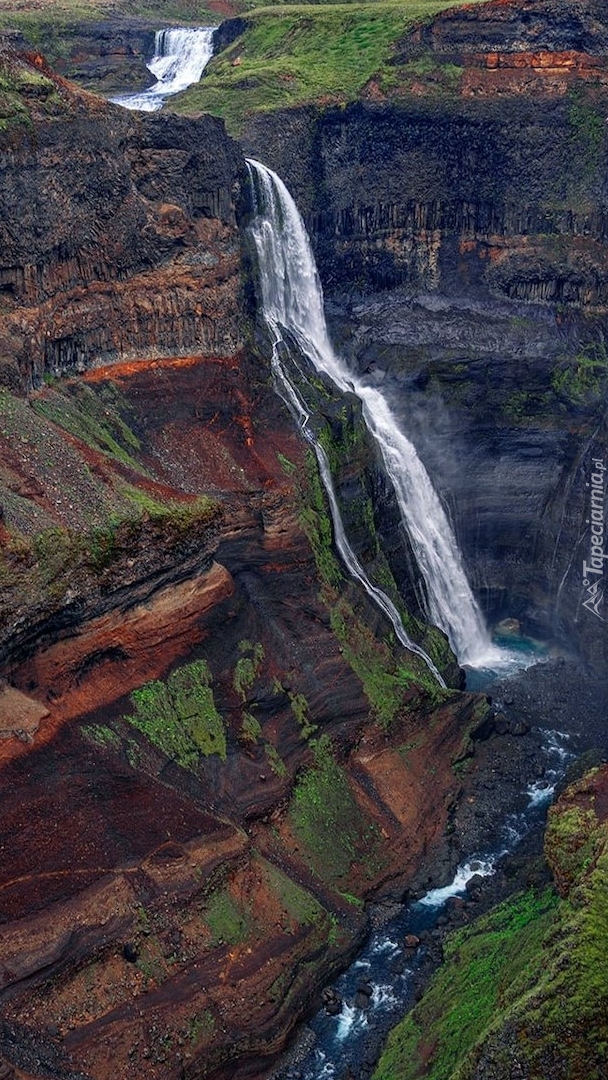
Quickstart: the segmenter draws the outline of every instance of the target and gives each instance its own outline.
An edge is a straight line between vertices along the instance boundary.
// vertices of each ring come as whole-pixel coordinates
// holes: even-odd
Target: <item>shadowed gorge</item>
[[[590,1075],[603,1067],[603,976],[587,980],[589,959],[602,955],[604,767],[570,787],[550,815],[543,862],[539,858],[540,812],[575,756],[592,765],[606,756],[606,663],[603,544],[607,393],[605,235],[608,94],[606,13],[596,0],[494,0],[454,7],[425,0],[251,9],[245,4],[97,4],[86,13],[51,0],[32,12],[0,8],[0,579],[0,1075],[8,1080],[280,1080],[307,1079],[369,1080],[389,1021],[373,1041],[375,1019],[414,971],[399,1011],[423,997],[378,1064],[377,1078],[506,1079],[521,1049],[521,1080]],[[156,28],[223,21],[206,74],[153,115],[126,110],[97,95],[144,89]],[[453,890],[439,927],[400,931],[385,973],[340,1000],[335,981],[373,932],[463,873],[468,884]],[[483,643],[541,655],[545,663],[474,692],[463,689],[474,624]],[[306,1054],[325,1045],[311,1019],[320,1007],[337,1043],[358,1025],[371,1035],[342,1065],[311,1073]],[[305,232],[286,194],[265,217],[244,155],[278,171],[303,215],[325,292],[325,307]],[[569,1040],[555,1034],[567,984]],[[464,1037],[454,1042],[446,1001],[455,1002]],[[448,962],[423,998],[424,985],[443,952]],[[271,226],[269,264],[257,239]],[[475,1009],[466,990],[481,971]]]
[[[379,76],[355,104],[318,105],[259,113],[245,120],[242,139],[249,152],[259,155],[285,179],[305,217],[330,305],[330,327],[341,349],[349,353],[360,374],[389,394],[391,405],[452,512],[456,532],[474,590],[492,623],[506,617],[517,618],[531,636],[573,644],[603,669],[607,644],[595,621],[580,616],[582,552],[587,529],[586,484],[606,444],[606,359],[604,347],[605,181],[606,167],[605,14],[591,2],[571,17],[569,4],[548,0],[529,9],[518,3],[485,4],[445,13],[400,39]]]

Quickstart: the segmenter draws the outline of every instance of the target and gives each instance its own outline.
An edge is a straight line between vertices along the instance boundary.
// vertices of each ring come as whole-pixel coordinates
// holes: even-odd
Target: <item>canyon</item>
[[[335,558],[328,505],[312,452],[274,390],[250,233],[253,205],[244,154],[259,157],[284,177],[304,215],[324,284],[332,337],[357,374],[383,389],[447,505],[473,590],[490,624],[506,620],[521,634],[567,654],[568,663],[546,667],[557,685],[531,705],[525,686],[513,712],[528,728],[565,700],[576,716],[582,748],[605,750],[607,643],[602,610],[582,609],[591,477],[606,460],[606,30],[601,5],[586,1],[571,17],[559,0],[494,1],[437,14],[395,43],[393,80],[372,79],[358,102],[312,102],[249,116],[237,141],[214,115],[130,114],[73,81],[112,91],[132,86],[133,66],[110,78],[96,67],[101,41],[126,33],[137,61],[151,53],[152,30],[99,29],[77,59],[56,63],[5,34],[0,59],[0,554],[1,968],[0,1074],[8,1079],[266,1077],[300,1021],[320,1003],[320,990],[353,956],[369,928],[369,913],[449,878],[467,845],[496,826],[480,788],[507,762],[495,814],[515,799],[513,772],[540,769],[537,747],[526,754],[486,693],[470,693],[444,635],[426,623],[424,598],[390,485],[354,398],[316,381],[317,426],[329,451],[342,515],[358,559],[386,587],[448,684],[442,691],[418,656],[402,650],[385,618]],[[220,43],[239,54],[247,13],[223,25]],[[476,800],[478,821],[466,824],[466,806]]]

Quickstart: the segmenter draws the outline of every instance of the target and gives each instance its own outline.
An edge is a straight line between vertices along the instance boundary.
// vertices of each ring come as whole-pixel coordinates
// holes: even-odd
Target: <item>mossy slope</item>
[[[190,88],[171,103],[171,110],[188,113],[204,110],[223,117],[230,131],[237,134],[248,114],[310,102],[343,103],[355,100],[369,79],[384,72],[390,64],[394,44],[414,23],[431,17],[451,5],[444,0],[383,0],[375,3],[289,5],[260,8],[248,14],[244,30],[231,45],[213,59],[200,83]]]
[[[608,825],[606,821],[608,770],[605,766],[571,788],[551,812],[546,835],[546,854],[560,888],[514,896],[474,924],[450,936],[445,952],[445,963],[419,1005],[392,1033],[373,1080],[412,1080],[423,1076],[435,1080],[506,1080],[516,1075],[531,1080],[545,1080],[550,1077],[578,1080],[599,1080],[606,1075],[608,1059],[608,976],[605,961],[608,934]]]

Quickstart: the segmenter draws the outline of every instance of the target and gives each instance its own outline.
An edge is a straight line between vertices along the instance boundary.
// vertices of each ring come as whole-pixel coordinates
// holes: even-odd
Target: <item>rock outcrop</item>
[[[140,118],[80,91],[53,74],[39,55],[29,55],[27,63],[8,51],[2,60],[14,80],[20,105],[9,124],[2,155],[2,250],[0,284],[3,306],[0,329],[3,381],[7,385],[38,386],[44,377],[129,355],[187,355],[197,348],[209,355],[230,355],[242,344],[244,315],[240,265],[241,251],[234,214],[244,167],[238,148],[226,136],[221,122],[207,116],[196,122],[163,116]]]

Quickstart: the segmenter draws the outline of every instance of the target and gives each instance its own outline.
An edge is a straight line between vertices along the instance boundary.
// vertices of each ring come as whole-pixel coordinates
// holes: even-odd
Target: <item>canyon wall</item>
[[[588,488],[597,460],[606,463],[606,259],[608,66],[605,13],[593,2],[576,6],[550,0],[539,4],[494,3],[447,11],[396,44],[392,68],[371,80],[361,101],[347,106],[312,106],[251,118],[244,133],[245,148],[279,171],[296,197],[312,236],[338,342],[360,369],[382,384],[447,502],[475,590],[490,619],[516,617],[532,636],[559,640],[602,668],[607,660],[600,613],[590,609],[582,559],[590,546]]]
[[[2,162],[0,291],[3,299],[0,327],[2,381],[7,385],[38,386],[43,377],[147,351],[148,355],[187,353],[198,347],[213,355],[231,354],[243,341],[243,311],[239,241],[235,215],[244,164],[235,144],[226,138],[221,122],[209,117],[196,122],[157,115],[142,119],[80,91],[46,69],[42,57],[34,56],[32,77],[7,53],[5,63],[13,66],[21,103],[4,141]]]
[[[264,1077],[300,1019],[318,1005],[318,990],[350,957],[367,929],[366,899],[394,901],[433,876],[449,876],[460,854],[446,829],[462,784],[455,765],[473,752],[475,736],[492,722],[487,698],[439,688],[423,663],[395,645],[385,620],[345,575],[334,554],[329,514],[313,457],[270,384],[268,342],[261,331],[254,340],[243,237],[237,223],[243,198],[243,158],[216,119],[137,118],[77,89],[49,70],[41,56],[3,52],[5,126],[0,126],[1,340],[0,430],[0,837],[3,853],[0,887],[0,1074],[12,1080],[89,1077],[93,1080]],[[441,635],[419,625],[447,679],[457,685],[460,675]],[[334,446],[344,456],[356,419],[341,428],[331,404],[325,408]]]

